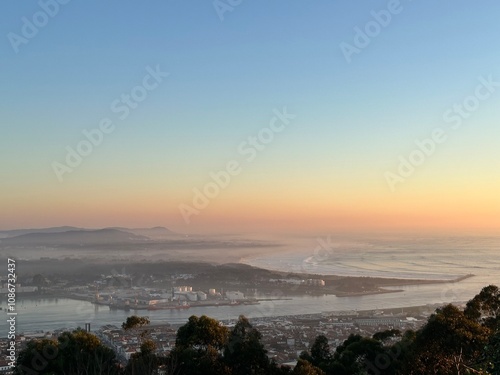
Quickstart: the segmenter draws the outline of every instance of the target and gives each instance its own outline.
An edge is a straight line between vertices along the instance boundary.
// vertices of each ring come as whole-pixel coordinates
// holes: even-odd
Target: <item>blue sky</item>
[[[116,186],[122,186],[131,175],[144,175],[145,180],[169,187],[169,180],[175,181],[171,199],[180,201],[188,195],[176,194],[183,189],[189,193],[193,184],[201,184],[209,172],[234,156],[237,144],[269,123],[274,108],[286,107],[298,116],[294,126],[279,138],[250,170],[260,178],[272,174],[291,181],[297,177],[293,169],[312,174],[312,180],[334,189],[339,180],[358,184],[362,178],[373,189],[385,184],[383,177],[384,168],[396,166],[398,154],[411,152],[414,138],[427,136],[434,127],[442,125],[442,112],[474,91],[479,75],[500,77],[500,55],[497,49],[499,2],[485,1],[478,6],[466,1],[400,1],[402,10],[349,65],[338,48],[341,42],[353,43],[355,26],[363,29],[372,18],[371,11],[387,10],[388,1],[320,1],[316,2],[245,0],[220,20],[211,1],[84,1],[70,0],[16,55],[7,38],[9,32],[21,34],[22,16],[31,19],[40,8],[38,1],[4,1],[0,25],[2,136],[0,146],[5,154],[0,163],[6,197],[20,199],[19,190],[30,192],[26,185],[66,194],[77,194],[71,189],[116,173]],[[142,81],[146,67],[159,65],[171,74],[124,122],[117,122],[117,128],[71,177],[69,183],[61,187],[52,170],[50,162],[64,158],[66,146],[78,143],[83,129],[95,127],[103,116],[110,116],[110,103]],[[438,155],[426,168],[452,169],[457,156],[491,152],[476,162],[500,157],[493,139],[499,135],[497,98],[486,102],[470,122],[478,126],[463,128],[454,141],[444,145],[445,159]],[[490,173],[494,165],[474,164]],[[335,182],[324,175],[336,175]]]

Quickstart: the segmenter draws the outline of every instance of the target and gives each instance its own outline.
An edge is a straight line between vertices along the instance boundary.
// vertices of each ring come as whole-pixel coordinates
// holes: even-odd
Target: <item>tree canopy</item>
[[[65,332],[60,335],[57,340],[33,340],[28,343],[25,349],[19,353],[15,374],[37,374],[50,375],[61,374],[84,375],[110,375],[119,374],[119,369],[114,352],[109,348],[103,345],[96,336],[83,330],[79,329],[72,332]]]
[[[233,330],[230,332],[228,340],[224,348],[224,359],[228,366],[232,368],[232,374],[237,375],[268,374],[270,363],[264,346],[261,342],[261,335],[259,331],[253,328],[246,317],[240,316]]]
[[[149,319],[150,318],[133,315],[134,316],[127,317],[126,321],[122,324],[122,328],[125,330],[133,329],[135,328],[139,328],[151,324]]]

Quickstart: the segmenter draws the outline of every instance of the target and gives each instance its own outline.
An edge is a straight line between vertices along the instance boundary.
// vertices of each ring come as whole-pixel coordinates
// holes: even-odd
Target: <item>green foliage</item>
[[[380,342],[371,338],[363,337],[359,335],[351,335],[343,344],[339,346],[334,354],[334,362],[329,368],[329,372],[335,369],[339,372],[350,374],[364,373],[368,367],[381,367],[378,363],[380,362],[380,358],[385,355],[385,350]],[[385,367],[385,361],[382,366]]]
[[[259,331],[253,328],[246,317],[240,316],[237,323],[229,335],[229,339],[224,349],[224,361],[232,370],[232,374],[237,375],[267,374],[271,365],[261,340],[261,335]]]
[[[490,330],[475,321],[470,319],[460,309],[450,304],[438,310],[429,319],[426,325],[419,331],[413,344],[411,356],[406,368],[411,374],[427,374],[429,371],[442,374],[454,374],[458,372],[467,370],[479,357],[484,346],[488,341]]]
[[[328,343],[328,339],[323,335],[319,335],[316,339],[311,348],[311,354],[312,364],[316,366],[320,366],[325,363],[328,363],[331,359],[332,355],[330,351],[330,347]]]
[[[500,327],[500,291],[498,287],[493,285],[489,285],[481,290],[481,292],[468,302],[464,312],[467,317],[474,320],[491,329],[494,330]]]
[[[176,340],[176,348],[182,349],[189,348],[193,348],[207,351],[209,348],[213,348],[217,350],[222,350],[227,341],[228,335],[228,329],[222,325],[216,320],[203,315],[202,317],[191,316],[186,324],[178,329]]]
[[[141,354],[148,355],[154,353],[156,349],[156,344],[151,340],[147,340],[143,342],[140,348],[140,352]]]
[[[49,375],[56,374],[59,369],[57,357],[59,349],[58,346],[58,341],[54,340],[43,339],[39,340],[32,340],[28,342],[25,348],[21,351],[19,353],[17,361],[17,365],[14,372],[16,375],[27,374],[32,374]]]
[[[172,354],[176,359],[179,369],[179,374],[194,375],[219,375],[230,374],[230,370],[223,361],[221,352],[227,343],[229,333],[227,328],[221,325],[217,320],[204,316],[191,316],[186,324],[179,328],[176,339],[176,345]]]
[[[157,356],[155,353],[156,349],[156,345],[151,339],[145,339],[140,346],[140,352],[132,354],[132,355],[125,369],[125,374],[134,374],[149,375],[154,374],[159,366],[166,363],[166,358]],[[134,315],[127,318],[126,322],[121,325],[124,330],[130,330],[140,328],[150,324],[150,320],[146,317],[142,317]],[[143,331],[139,336],[141,340],[145,338],[149,332]]]
[[[336,350],[330,360],[319,360],[318,358],[325,357],[327,340],[323,337],[318,337],[310,352],[301,353],[301,358],[320,368],[327,374],[343,375],[358,374],[382,374],[386,375],[407,374],[419,375],[430,374],[493,374],[500,375],[500,313],[499,288],[491,285],[484,289],[468,303],[464,311],[450,304],[439,309],[431,316],[426,324],[418,332],[408,331],[403,334],[397,330],[388,330],[374,334],[372,339],[353,334],[341,345]],[[386,345],[389,338],[401,338],[391,345]]]
[[[131,357],[127,365],[125,370],[125,374],[133,374],[150,375],[154,374],[156,370],[159,366],[167,363],[166,358],[155,355],[156,345],[152,340],[145,340],[142,344],[139,353],[134,353]]]
[[[125,330],[131,330],[129,329],[139,328],[150,324],[150,319],[146,317],[142,317],[134,315],[133,316],[127,317],[126,322],[122,323],[122,328]]]
[[[292,374],[292,370],[289,366],[283,365],[281,366],[276,363],[273,358],[271,362],[268,374],[271,375],[288,375]]]
[[[28,343],[26,348],[20,352],[15,374],[40,374],[51,375],[55,374],[90,375],[110,375],[119,373],[114,353],[112,350],[101,344],[100,340],[94,335],[82,330],[76,330],[72,332],[64,332],[58,337],[57,341],[51,340],[33,340]]]
[[[383,332],[378,332],[373,335],[373,339],[383,342],[389,339],[389,338],[400,337],[402,335],[400,330],[394,329],[390,329],[392,330],[381,331]]]
[[[303,359],[299,359],[297,364],[294,369],[292,373],[294,375],[323,375],[325,374],[322,370],[308,362],[308,361]]]
[[[473,367],[486,373],[493,375],[500,375],[500,329],[493,335],[492,335],[489,341],[485,347],[481,356],[478,360],[477,364]]]

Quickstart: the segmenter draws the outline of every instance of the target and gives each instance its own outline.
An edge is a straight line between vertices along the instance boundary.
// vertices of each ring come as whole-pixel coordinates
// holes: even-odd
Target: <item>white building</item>
[[[227,292],[226,293],[226,297],[230,300],[241,300],[245,299],[245,297],[243,293],[238,291],[229,291]]]
[[[189,301],[197,301],[198,299],[198,294],[195,292],[188,292],[187,291],[186,296]]]
[[[207,300],[207,294],[201,291],[199,291],[197,292],[198,298],[198,300],[202,301]]]

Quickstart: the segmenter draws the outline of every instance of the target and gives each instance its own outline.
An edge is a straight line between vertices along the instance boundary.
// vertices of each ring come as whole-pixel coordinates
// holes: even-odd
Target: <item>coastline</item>
[[[472,273],[457,275],[441,275],[435,274],[429,278],[413,276],[409,276],[401,277],[401,274],[388,276],[356,275],[345,272],[342,274],[335,274],[336,269],[332,268],[330,273],[324,273],[319,270],[324,270],[327,266],[318,267],[317,272],[312,272],[303,265],[305,264],[316,265],[320,262],[313,260],[315,256],[302,257],[305,255],[295,252],[284,252],[294,256],[290,260],[298,261],[302,260],[300,265],[291,265],[290,270],[283,270],[284,263],[281,259],[277,262],[275,256],[262,257],[262,255],[248,256],[240,259],[239,264],[245,265],[283,275],[284,278],[290,275],[295,275],[305,279],[314,278],[322,278],[328,284],[318,294],[330,294],[339,297],[352,297],[403,292],[403,289],[387,289],[387,287],[395,288],[399,287],[410,286],[440,284],[454,284],[476,276]],[[335,284],[342,282],[343,286],[329,286],[328,283]],[[257,262],[254,261],[258,259],[268,259],[268,262]],[[363,285],[369,284],[369,290],[364,290]],[[361,287],[356,288],[354,284],[361,284]],[[298,267],[300,272],[295,271]]]
[[[306,295],[315,295],[319,296],[332,295],[338,297],[351,297],[377,295],[403,292],[403,289],[389,289],[403,286],[424,285],[457,283],[475,276],[472,274],[464,275],[451,280],[400,279],[394,278],[354,277],[331,275],[295,274],[293,275],[305,278],[315,277],[314,278],[320,277],[328,283],[334,285],[328,285],[319,289],[314,292],[309,291],[302,291],[295,287],[293,291],[297,292],[297,296]],[[229,306],[234,305],[251,305],[260,304],[260,302],[275,300],[288,300],[293,299],[288,297],[278,298],[265,298],[248,298],[236,303],[226,300],[195,302],[184,308]],[[109,306],[109,304],[103,303],[96,303],[94,299],[87,295],[82,295],[74,293],[58,293],[50,292],[48,293],[25,293],[18,294],[18,299],[29,299],[34,297],[45,298],[56,298],[77,300],[105,306]],[[148,310],[148,306],[113,306],[114,309],[135,311],[144,310]],[[361,290],[357,287],[360,282],[364,285],[370,285],[371,289],[365,290]],[[289,276],[290,274],[277,271],[274,272],[283,276]],[[171,307],[164,307],[158,306],[157,310],[168,309],[174,309]],[[0,296],[1,301],[4,296]]]
[[[420,284],[425,282],[434,283],[452,283],[470,277],[470,272],[445,272],[441,269],[434,271],[434,264],[428,265],[417,264],[420,268],[412,269],[415,259],[396,259],[401,264],[393,265],[393,257],[386,259],[377,258],[379,253],[373,252],[374,259],[370,259],[365,251],[358,253],[340,252],[331,258],[318,259],[309,252],[293,250],[287,250],[267,255],[258,254],[242,257],[238,263],[275,272],[284,272],[324,277],[331,276],[349,278],[368,278],[380,280],[404,280],[404,285]]]

